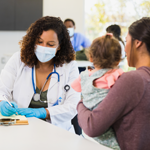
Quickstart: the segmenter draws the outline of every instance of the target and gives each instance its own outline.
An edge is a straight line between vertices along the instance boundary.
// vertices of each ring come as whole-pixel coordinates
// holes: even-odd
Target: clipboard
[[[11,125],[28,125],[29,124],[27,118],[24,116],[19,115],[5,116],[1,115],[1,112],[0,114],[0,125],[8,126]]]

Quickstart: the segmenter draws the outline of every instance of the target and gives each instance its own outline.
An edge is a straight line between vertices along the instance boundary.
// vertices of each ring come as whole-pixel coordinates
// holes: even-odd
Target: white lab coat
[[[77,103],[79,102],[80,98],[80,94],[73,90],[70,85],[70,89],[67,93],[64,89],[64,87],[67,83],[69,86],[72,82],[74,80],[78,77],[79,73],[76,61],[71,61],[71,62],[67,64],[63,64],[63,66],[61,67],[56,67],[56,72],[58,72],[60,76],[60,83],[58,83],[58,78],[56,74],[52,74],[51,80],[50,83],[47,94],[47,98],[50,102],[51,101],[48,105],[48,109],[50,114],[51,122],[52,124],[62,128],[69,131],[74,131],[73,127],[71,123],[71,119],[75,116],[77,112],[76,109]],[[23,63],[20,58],[20,52],[16,52],[9,60],[5,67],[4,68],[1,73],[0,80],[0,96],[5,95],[9,96],[9,98],[13,99],[13,101],[17,103],[19,108],[28,108],[34,93],[32,82],[32,68],[30,68]],[[62,100],[60,104],[52,107],[53,103],[55,103],[58,98],[58,97],[62,97]],[[35,86],[36,88],[36,83],[35,72],[34,74],[34,80]],[[59,93],[58,91],[59,88]]]

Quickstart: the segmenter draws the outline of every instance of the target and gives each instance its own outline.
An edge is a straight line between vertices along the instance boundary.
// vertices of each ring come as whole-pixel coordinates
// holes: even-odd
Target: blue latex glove
[[[18,108],[17,111],[19,115],[25,115],[27,117],[34,117],[44,119],[46,118],[47,113],[45,109],[46,108]]]
[[[14,107],[10,106],[10,104],[6,101],[1,101],[0,104],[0,111],[3,116],[10,116],[14,114],[16,114],[17,110],[16,110],[18,107],[16,103],[15,102],[11,102],[11,103],[13,106]]]

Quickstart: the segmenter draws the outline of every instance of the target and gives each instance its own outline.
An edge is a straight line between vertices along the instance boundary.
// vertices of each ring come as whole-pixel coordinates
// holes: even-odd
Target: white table
[[[28,118],[29,124],[30,125],[25,125],[5,126],[0,126],[0,149],[3,150],[112,150],[108,148],[101,145],[88,140],[82,137],[57,127],[46,122],[36,118]]]

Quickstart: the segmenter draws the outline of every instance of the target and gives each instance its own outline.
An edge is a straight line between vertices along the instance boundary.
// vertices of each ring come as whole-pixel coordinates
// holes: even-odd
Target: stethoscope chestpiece
[[[65,85],[64,88],[66,91],[67,92],[70,90],[70,86],[69,85]]]
[[[33,100],[35,101],[39,101],[40,99],[40,94],[39,93],[35,93],[33,96]]]

